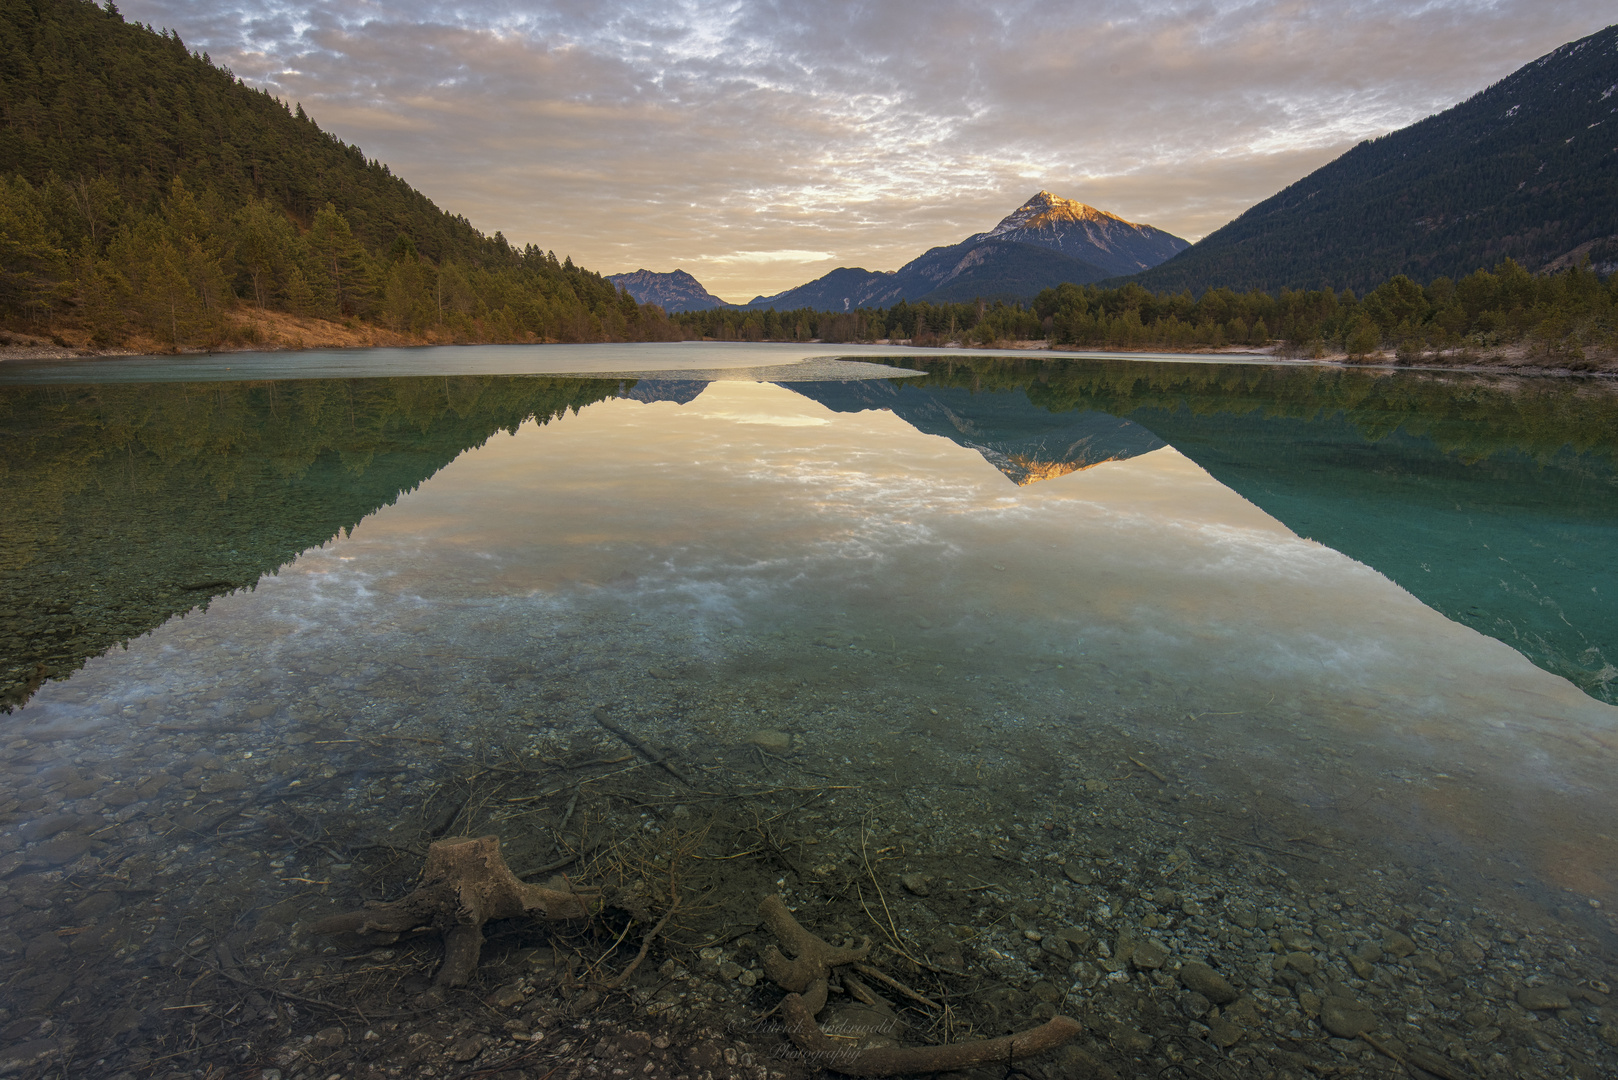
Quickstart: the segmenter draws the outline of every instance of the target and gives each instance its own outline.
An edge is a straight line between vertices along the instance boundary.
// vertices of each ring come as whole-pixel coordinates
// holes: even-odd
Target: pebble
[[[455,1041],[450,1048],[449,1055],[452,1060],[459,1062],[469,1062],[481,1054],[489,1041],[486,1036],[479,1034],[462,1037]]]
[[[1389,954],[1397,958],[1404,958],[1416,952],[1417,948],[1414,942],[1407,936],[1398,932],[1393,932],[1387,936],[1381,947]]]
[[[1162,968],[1168,957],[1169,953],[1167,946],[1154,939],[1136,945],[1131,959],[1136,967],[1145,970],[1157,970]]]
[[[1223,1015],[1210,1017],[1207,1022],[1211,1037],[1216,1044],[1223,1048],[1229,1048],[1239,1041],[1243,1033],[1241,1027]]]
[[[1068,879],[1076,884],[1088,886],[1094,884],[1096,880],[1095,874],[1088,868],[1079,864],[1069,863],[1064,865],[1063,872]]]
[[[1132,1055],[1140,1055],[1149,1052],[1153,1045],[1153,1039],[1139,1030],[1124,1024],[1119,1024],[1112,1029],[1109,1038],[1113,1046],[1121,1053]]]
[[[1320,1012],[1321,1023],[1332,1035],[1345,1039],[1352,1039],[1375,1028],[1378,1022],[1376,1015],[1366,1006],[1354,999],[1331,995],[1322,1002]]]
[[[901,876],[901,883],[905,889],[917,896],[924,897],[930,895],[930,884],[933,879],[930,875],[918,873],[910,873]]]
[[[63,865],[78,858],[90,850],[92,843],[86,836],[66,836],[37,845],[23,854],[21,866],[28,868],[48,869]]]
[[[1571,1008],[1571,1002],[1567,994],[1561,990],[1553,987],[1544,986],[1528,987],[1524,986],[1516,993],[1516,1000],[1519,1005],[1530,1011],[1561,1010]]]
[[[1313,975],[1317,970],[1317,962],[1313,956],[1304,952],[1290,952],[1285,957],[1286,965],[1304,975]]]
[[[512,982],[494,991],[486,1000],[492,1006],[503,1009],[519,1004],[524,1000],[523,985],[519,982]]]
[[[1206,964],[1194,961],[1183,964],[1179,972],[1180,981],[1189,989],[1200,993],[1213,1002],[1220,1005],[1227,1004],[1235,1000],[1238,994],[1234,987],[1221,975]]]
[[[44,817],[25,823],[18,828],[18,833],[25,842],[32,843],[49,838],[78,823],[77,815],[63,814]]]
[[[1430,974],[1439,979],[1447,978],[1447,971],[1438,959],[1431,952],[1419,952],[1410,959],[1412,967]]]
[[[746,738],[745,743],[758,747],[767,752],[777,754],[785,754],[791,750],[792,742],[790,734],[776,730],[766,729],[754,732]]]

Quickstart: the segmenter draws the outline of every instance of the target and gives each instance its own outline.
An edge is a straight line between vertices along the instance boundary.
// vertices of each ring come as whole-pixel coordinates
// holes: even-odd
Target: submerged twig
[[[592,715],[598,724],[624,741],[633,749],[645,756],[650,762],[659,766],[676,778],[689,786],[695,787],[694,782],[656,750],[639,738],[616,724],[609,719],[605,708],[597,708]]]

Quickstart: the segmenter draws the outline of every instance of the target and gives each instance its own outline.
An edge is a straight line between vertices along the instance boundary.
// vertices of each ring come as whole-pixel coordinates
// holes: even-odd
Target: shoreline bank
[[[933,355],[957,351],[968,355],[994,351],[1080,353],[1136,357],[1185,356],[1188,360],[1226,356],[1248,362],[1267,356],[1272,364],[1353,367],[1394,371],[1433,371],[1478,374],[1568,377],[1618,377],[1618,354],[1598,353],[1571,364],[1562,358],[1536,357],[1523,345],[1500,347],[1485,355],[1423,358],[1420,362],[1404,363],[1386,350],[1358,359],[1338,352],[1316,357],[1285,356],[1280,343],[1263,346],[1184,349],[1156,347],[1129,348],[1059,349],[1051,342],[1034,340],[1003,342],[983,346],[955,343],[919,347],[906,340],[859,343],[825,343],[815,338],[808,342],[738,342],[734,344],[826,344],[831,350],[843,345],[886,346]],[[203,348],[174,348],[140,340],[123,347],[101,348],[54,333],[49,335],[0,330],[0,363],[265,353],[320,350],[353,351],[375,348],[424,348],[459,345],[555,345],[563,342],[466,341],[421,339],[367,326],[352,329],[334,323],[267,312],[254,325],[260,330],[274,329],[270,339]],[[711,344],[730,344],[702,339]]]

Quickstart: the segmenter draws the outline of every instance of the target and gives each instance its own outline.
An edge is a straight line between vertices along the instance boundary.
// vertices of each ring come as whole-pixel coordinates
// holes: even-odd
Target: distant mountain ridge
[[[695,277],[680,269],[665,273],[652,272],[643,268],[631,273],[607,275],[607,280],[628,291],[637,302],[658,304],[667,313],[704,310],[733,306],[707,291]]]
[[[1156,292],[1210,289],[1351,288],[1362,292],[1400,273],[1424,283],[1441,276],[1459,277],[1511,257],[1530,270],[1554,269],[1586,258],[1606,273],[1618,268],[1618,30],[1618,24],[1552,51],[1456,106],[1355,148],[1249,210],[1174,258],[1131,278]]]
[[[760,295],[744,305],[730,305],[709,293],[695,278],[680,269],[663,275],[646,271],[608,276],[641,303],[657,303],[670,313],[731,306],[744,310],[784,310],[851,311],[864,307],[886,307],[902,301],[944,303],[988,299],[1023,300],[1064,282],[1083,284],[1155,266],[1190,246],[1187,241],[1152,226],[1129,222],[1115,215],[1041,190],[989,231],[977,233],[956,244],[932,248],[895,271],[872,271],[856,267],[839,267],[817,279],[770,296]]]
[[[955,302],[976,299],[1025,299],[1064,282],[1082,284],[1153,267],[1190,246],[1187,241],[1152,226],[1129,222],[1115,215],[1041,190],[989,231],[977,233],[956,244],[933,248],[894,272],[878,272],[857,268],[838,268],[823,277],[777,294],[755,297],[745,308],[787,310],[808,307],[818,310],[847,311],[908,301]]]

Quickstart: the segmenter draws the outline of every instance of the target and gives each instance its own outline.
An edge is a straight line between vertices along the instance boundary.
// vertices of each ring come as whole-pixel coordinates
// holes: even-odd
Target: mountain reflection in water
[[[1618,697],[1618,389],[1606,384],[1427,373],[1224,365],[965,358],[951,357],[907,362],[930,373],[922,380],[793,386],[795,390],[841,412],[884,407],[923,431],[977,450],[1018,485],[1172,445],[1219,480],[1297,532],[1369,565],[1448,617],[1496,638],[1605,702]]]
[[[840,413],[886,408],[923,433],[945,437],[979,453],[1019,487],[1111,461],[1125,460],[1165,446],[1164,442],[1141,425],[1095,410],[1050,410],[1034,406],[1021,390],[982,394],[963,387],[895,380],[839,383],[783,383],[791,389]]]
[[[1172,446],[1294,531],[1368,564],[1446,616],[1498,639],[1602,701],[1618,701],[1618,449],[1618,392],[1598,384],[1326,369],[950,356],[905,362],[928,372],[924,379],[782,384],[839,413],[885,408],[918,430],[975,450],[1018,486]],[[611,397],[690,403],[708,381],[460,376],[355,380],[18,388],[0,392],[9,506],[0,532],[0,605],[13,619],[0,665],[0,706],[19,705],[45,679],[63,677],[88,659],[218,595],[246,586],[354,525],[494,433]]]

